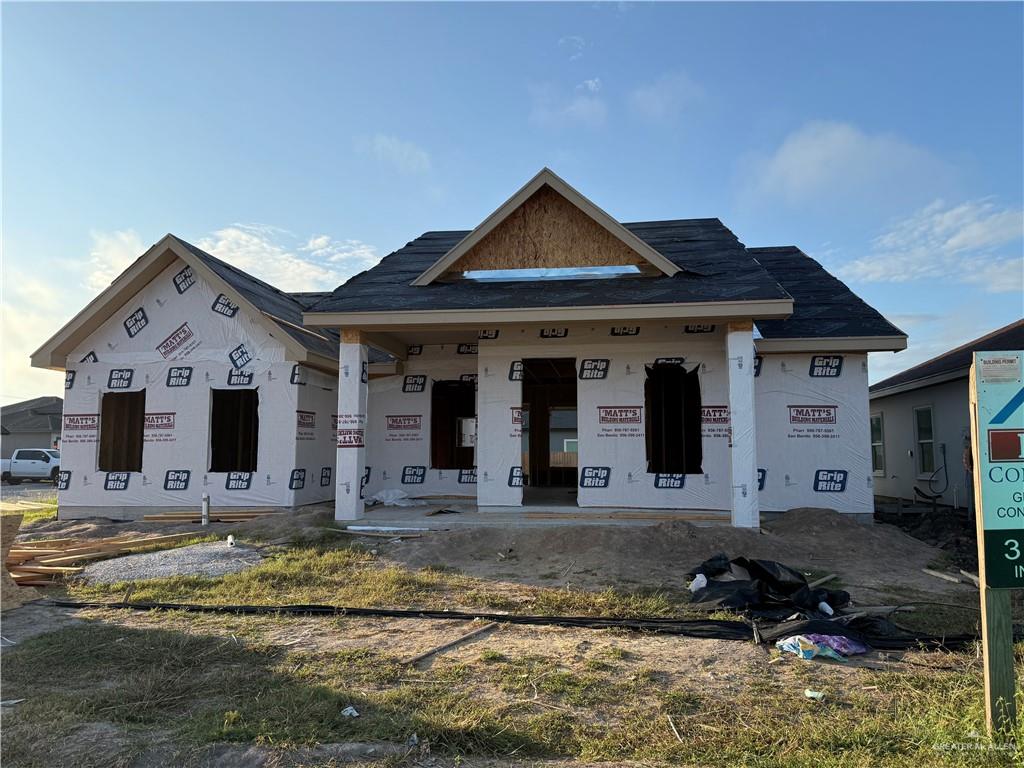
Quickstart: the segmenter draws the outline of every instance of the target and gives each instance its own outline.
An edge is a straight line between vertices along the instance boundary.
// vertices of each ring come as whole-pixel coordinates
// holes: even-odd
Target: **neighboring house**
[[[45,396],[5,406],[0,409],[0,458],[9,459],[15,450],[22,448],[58,448],[61,434],[62,399],[54,396]]]
[[[152,507],[197,509],[205,492],[215,506],[260,506],[287,507],[333,499],[338,336],[332,332],[302,328],[301,312],[322,294],[288,294],[258,280],[169,234],[152,247],[32,356],[33,366],[66,371],[61,472],[58,483],[61,518],[100,513],[137,514]]]
[[[717,218],[621,224],[604,212],[546,168],[474,230],[427,232],[311,306],[303,315],[306,326],[340,331],[336,518],[353,520],[363,514],[363,496],[398,488],[413,496],[462,495],[485,507],[518,507],[532,502],[535,486],[573,485],[579,506],[718,510],[736,526],[758,526],[760,512],[808,506],[829,507],[870,520],[874,495],[868,428],[867,352],[905,349],[907,337],[796,247],[747,249]],[[567,468],[552,460],[551,437],[574,422],[575,460]],[[394,355],[393,375],[371,380],[361,375],[373,347]],[[523,446],[524,410],[529,413],[529,445]]]
[[[870,415],[873,467],[876,494],[886,497],[909,500],[915,499],[915,487],[926,494],[940,496],[940,503],[965,508],[972,506],[972,483],[964,465],[964,451],[970,447],[969,376],[974,351],[1024,350],[1024,318],[877,383],[870,387]]]

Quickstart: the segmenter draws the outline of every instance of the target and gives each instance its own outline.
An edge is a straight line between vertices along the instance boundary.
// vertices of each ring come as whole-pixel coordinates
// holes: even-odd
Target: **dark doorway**
[[[220,390],[213,388],[211,411],[211,445],[210,472],[256,472],[257,468],[259,425],[259,397],[257,389]]]
[[[564,494],[564,503],[574,503],[578,477],[577,392],[575,358],[537,358],[523,360],[522,400],[523,404],[523,468],[525,484],[528,488],[555,488],[572,489]],[[550,502],[550,494],[546,494],[543,501]]]

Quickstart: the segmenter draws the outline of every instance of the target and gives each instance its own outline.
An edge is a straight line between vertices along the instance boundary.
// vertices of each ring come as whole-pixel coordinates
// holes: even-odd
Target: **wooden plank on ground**
[[[415,656],[402,661],[401,663],[407,665],[411,665],[449,649],[465,641],[482,634],[491,631],[499,626],[497,622],[490,622],[452,640],[435,647]]]

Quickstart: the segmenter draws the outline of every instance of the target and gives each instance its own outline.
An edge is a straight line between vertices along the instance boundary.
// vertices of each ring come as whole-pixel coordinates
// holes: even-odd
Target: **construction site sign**
[[[979,546],[983,548],[984,578],[989,588],[1006,589],[1024,589],[1024,378],[1022,368],[1024,352],[978,352],[974,354],[974,371],[972,400],[975,404],[977,439],[975,444],[976,470],[980,499]]]

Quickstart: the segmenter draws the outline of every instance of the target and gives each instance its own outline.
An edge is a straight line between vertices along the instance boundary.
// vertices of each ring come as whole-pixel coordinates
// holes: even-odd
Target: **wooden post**
[[[1006,589],[991,589],[987,583],[985,535],[985,519],[982,486],[982,452],[988,448],[980,442],[980,435],[976,367],[972,363],[969,387],[976,528],[979,562],[979,590],[981,611],[986,725],[990,736],[1008,735],[1016,719],[1014,659],[1010,591]]]

